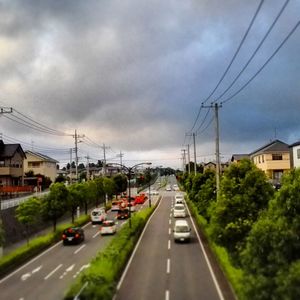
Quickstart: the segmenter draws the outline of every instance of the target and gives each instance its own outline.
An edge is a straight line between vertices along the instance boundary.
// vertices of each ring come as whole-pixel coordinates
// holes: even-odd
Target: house
[[[35,175],[38,174],[44,175],[45,177],[49,177],[52,182],[55,182],[55,180],[57,176],[57,165],[58,161],[43,154],[37,152],[29,151],[25,151],[26,157],[25,161],[24,162],[24,173],[31,171],[33,171]]]
[[[230,164],[231,163],[238,163],[243,159],[250,159],[249,154],[233,154],[231,158]]]
[[[291,168],[299,168],[300,166],[300,141],[298,141],[289,146],[290,150],[291,160]]]
[[[23,186],[24,182],[24,159],[26,159],[26,155],[22,148],[20,144],[6,144],[0,139],[0,186]]]
[[[287,172],[290,168],[290,152],[289,145],[279,140],[275,140],[263,146],[251,153],[250,152],[250,157],[256,166],[265,172],[267,176],[273,184],[279,183],[283,173]]]
[[[216,163],[214,162],[208,162],[203,165],[203,171],[209,170],[216,171]],[[224,171],[228,166],[228,164],[226,163],[220,163],[220,173],[223,173]]]

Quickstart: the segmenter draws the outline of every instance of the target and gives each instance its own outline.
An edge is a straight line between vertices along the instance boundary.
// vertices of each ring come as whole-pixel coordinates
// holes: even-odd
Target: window
[[[259,163],[261,163],[261,157],[259,155],[258,158]]]
[[[28,167],[36,168],[40,167],[40,162],[28,162]]]
[[[4,160],[0,160],[0,167],[4,167],[5,165],[5,161]]]
[[[297,149],[297,159],[300,159],[300,149]]]
[[[272,160],[282,160],[282,154],[272,154]]]
[[[264,155],[262,155],[262,161],[264,164]]]

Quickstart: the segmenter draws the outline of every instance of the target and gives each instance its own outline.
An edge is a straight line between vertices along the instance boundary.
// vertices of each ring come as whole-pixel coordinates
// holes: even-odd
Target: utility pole
[[[105,145],[104,143],[102,147],[101,147],[103,150],[103,158],[104,156],[103,164],[103,174],[105,177],[106,173],[106,149],[107,149],[111,148],[106,146]]]
[[[90,180],[89,164],[89,160],[90,158],[88,154],[87,155],[85,158],[87,159],[86,173],[87,171],[87,181]]]
[[[120,151],[120,152],[121,153],[116,156],[120,158],[120,165],[123,165],[122,161],[122,157],[125,155]]]
[[[186,149],[184,149],[180,150],[184,153],[182,154],[183,156],[183,173],[187,172],[186,171]]]
[[[219,199],[220,185],[220,158],[219,141],[220,137],[219,136],[219,118],[218,111],[222,106],[222,104],[218,104],[217,102],[215,103],[211,103],[211,105],[209,106],[203,106],[202,104],[202,107],[207,108],[214,108],[215,118],[215,142],[216,154],[215,152],[216,158],[216,182],[217,196],[217,200]]]
[[[75,164],[76,178],[76,182],[78,182],[78,141],[79,143],[78,139],[81,138],[82,138],[86,135],[79,135],[78,136],[77,131],[75,128],[75,135],[72,136],[75,138]]]
[[[196,176],[197,172],[197,168],[196,153],[196,148],[195,135],[196,135],[194,131],[193,136],[194,150],[194,173]]]
[[[190,176],[191,171],[190,166],[190,146],[188,143],[187,147],[188,157],[188,173]]]
[[[70,148],[70,166],[69,170],[70,176],[70,185],[72,182],[72,156],[73,148]]]

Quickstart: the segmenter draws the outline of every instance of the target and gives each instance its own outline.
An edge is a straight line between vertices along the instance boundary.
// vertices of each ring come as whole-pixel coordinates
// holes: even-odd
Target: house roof
[[[251,153],[249,154],[252,156],[255,154],[265,153],[280,152],[289,152],[289,145],[279,140],[275,140],[259,148]]]
[[[291,148],[292,147],[299,146],[300,145],[300,141],[298,141],[288,146]]]
[[[233,154],[231,159],[232,163],[234,161],[238,161],[244,159],[249,158],[249,154]]]
[[[58,161],[46,155],[42,154],[38,152],[35,152],[27,150],[26,152],[25,150],[25,153],[30,155],[35,156],[44,161],[55,163],[59,163]]]
[[[0,157],[3,158],[10,158],[14,156],[18,151],[24,159],[25,157],[26,159],[26,155],[23,150],[20,144],[4,144],[4,143],[1,139],[0,142]]]

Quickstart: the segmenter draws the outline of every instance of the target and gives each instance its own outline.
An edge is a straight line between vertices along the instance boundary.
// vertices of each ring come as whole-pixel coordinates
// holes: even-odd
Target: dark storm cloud
[[[45,123],[54,127],[58,125],[68,128],[80,128],[92,133],[95,138],[114,145],[126,151],[140,149],[144,151],[159,148],[181,147],[185,133],[191,129],[200,106],[215,86],[229,63],[243,36],[260,1],[195,1],[157,1],[36,1],[26,1],[3,1],[0,5],[0,41],[1,45],[0,58],[2,100],[29,115],[41,116]],[[235,153],[262,143],[271,138],[275,127],[281,139],[292,143],[300,128],[297,113],[300,108],[299,94],[300,46],[298,29],[265,69],[237,96],[224,105],[220,112],[221,138],[224,149]],[[255,49],[282,6],[284,1],[268,1],[264,3],[255,23],[236,60],[219,88],[207,104],[214,100],[228,86]],[[272,53],[299,19],[300,1],[291,1],[258,54],[234,86],[220,101],[231,95],[253,75]],[[207,152],[203,148],[213,143],[213,132],[210,126],[207,131],[198,135],[200,151]],[[199,127],[206,113],[203,109],[195,129]]]

